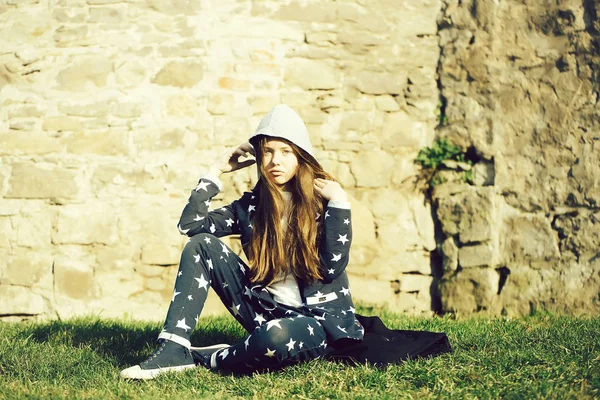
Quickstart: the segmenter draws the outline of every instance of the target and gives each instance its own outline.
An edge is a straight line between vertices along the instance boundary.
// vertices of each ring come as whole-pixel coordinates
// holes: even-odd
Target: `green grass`
[[[388,326],[398,329],[442,331],[448,333],[454,352],[436,358],[411,361],[381,369],[363,365],[354,367],[323,361],[314,361],[275,372],[246,376],[221,375],[201,369],[163,376],[148,382],[118,381],[118,373],[122,368],[138,363],[153,351],[155,338],[160,329],[160,324],[89,318],[38,323],[0,323],[0,398],[147,398],[166,399],[229,398],[316,399],[320,398],[407,399],[447,398],[508,399],[594,399],[600,397],[600,317],[580,318],[544,314],[518,319],[489,319],[415,318],[367,308],[358,308],[365,315],[379,314]],[[232,343],[244,337],[242,329],[229,317],[203,318],[193,337],[193,344],[204,345],[227,341]]]

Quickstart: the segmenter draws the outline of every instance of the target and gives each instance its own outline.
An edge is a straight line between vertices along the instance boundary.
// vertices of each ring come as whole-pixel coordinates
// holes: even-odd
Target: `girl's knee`
[[[215,236],[209,233],[200,233],[191,237],[188,242],[185,246],[184,251],[196,251],[200,248],[205,248],[209,245],[218,243],[219,239]]]

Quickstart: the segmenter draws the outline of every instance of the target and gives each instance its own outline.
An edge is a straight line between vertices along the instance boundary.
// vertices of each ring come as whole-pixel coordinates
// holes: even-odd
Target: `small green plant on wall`
[[[473,163],[468,159],[466,154],[459,146],[455,145],[445,138],[435,140],[431,147],[426,147],[420,150],[415,160],[422,168],[421,173],[416,180],[425,184],[425,189],[430,190],[440,183],[444,183],[445,179],[441,176],[440,171],[444,169],[462,169],[462,181],[472,184],[473,180],[471,167]],[[457,168],[452,168],[448,166],[451,164],[457,164]]]

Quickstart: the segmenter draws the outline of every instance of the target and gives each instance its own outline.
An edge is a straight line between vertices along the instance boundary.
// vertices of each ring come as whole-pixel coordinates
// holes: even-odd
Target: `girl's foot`
[[[211,365],[211,361],[213,354],[222,349],[231,347],[227,344],[217,344],[213,345],[204,347],[192,347],[190,348],[194,361],[199,365],[203,366],[208,369],[215,368]]]
[[[174,342],[166,340],[159,340],[159,347],[149,358],[138,365],[130,367],[121,371],[119,375],[121,379],[153,379],[159,375],[167,372],[182,371],[189,369],[194,368],[195,364],[189,349]]]

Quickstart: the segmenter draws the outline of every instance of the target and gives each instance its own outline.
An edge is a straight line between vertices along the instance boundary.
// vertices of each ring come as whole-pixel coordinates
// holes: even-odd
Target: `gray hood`
[[[309,154],[316,160],[313,149],[306,126],[300,116],[286,104],[281,104],[276,106],[268,112],[259,124],[254,135],[251,136],[249,140],[252,145],[258,136],[264,135],[286,139],[305,151]]]

